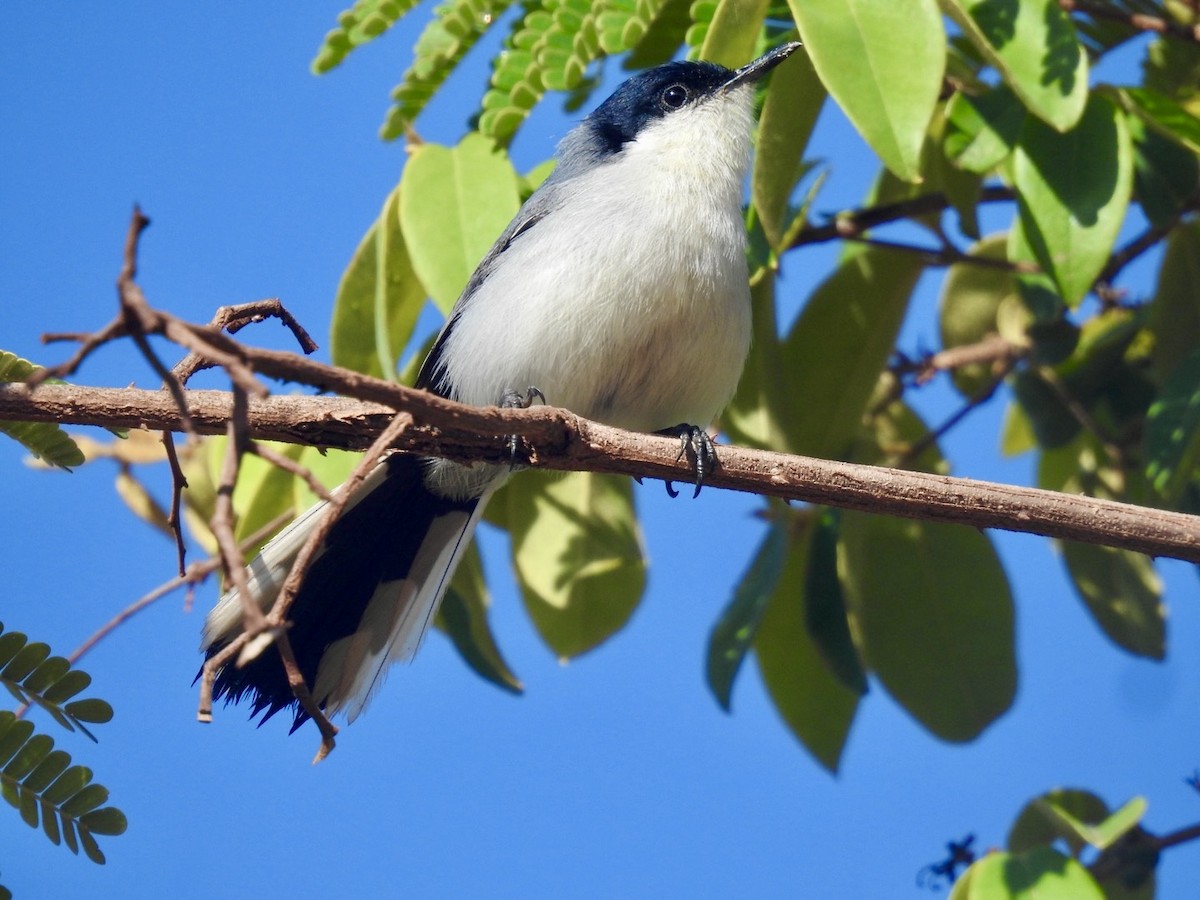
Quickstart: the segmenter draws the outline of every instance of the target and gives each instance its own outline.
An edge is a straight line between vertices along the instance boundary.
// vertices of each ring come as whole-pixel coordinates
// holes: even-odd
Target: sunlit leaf
[[[737,2],[726,2],[719,5],[709,25],[699,55],[701,59],[709,61],[735,69],[748,62],[753,58],[760,31],[771,0],[737,0]]]
[[[942,6],[971,40],[986,60],[996,67],[1008,84],[1033,114],[1058,131],[1067,131],[1079,121],[1088,98],[1088,69],[1086,55],[1078,41],[1071,19],[1055,0],[1025,0],[999,3],[994,0],[942,0]]]
[[[417,145],[407,163],[401,179],[399,213],[403,235],[414,270],[428,293],[444,314],[449,312],[473,271],[519,209],[518,177],[506,155],[495,150],[491,142],[473,132],[454,148],[433,144]]]
[[[1107,99],[1093,97],[1077,125],[1064,135],[1033,119],[1027,120],[1014,158],[1013,175],[1018,190],[1023,231],[1039,263],[1053,278],[1067,303],[1075,306],[1089,290],[1108,259],[1128,206],[1132,185],[1132,148],[1124,119]]]
[[[1017,854],[1002,852],[987,854],[972,866],[971,889],[967,896],[972,900],[987,900],[991,898],[1004,898],[1008,900],[1104,900],[1104,894],[1084,866],[1079,862],[1048,847],[1037,847],[1025,853]]]
[[[998,331],[997,315],[1002,303],[1017,299],[1017,287],[1011,271],[968,263],[957,263],[949,267],[943,283],[939,305],[939,323],[943,348],[950,348],[975,344],[988,335]],[[983,362],[955,368],[950,375],[955,385],[965,396],[972,397],[993,379],[991,366]],[[970,257],[1001,261],[1006,261],[1007,234],[995,234],[984,239],[967,250]]]
[[[934,0],[913,0],[900,4],[884,0],[788,0],[807,52],[822,82],[885,165],[904,181],[919,179],[921,148],[940,92],[946,52],[942,20]]]
[[[950,160],[963,169],[980,174],[987,174],[1009,156],[1016,143],[1026,116],[1026,110],[1012,91],[1002,85],[975,96],[957,92],[948,103],[946,111],[947,126],[944,139],[945,153]]]
[[[19,442],[36,457],[48,464],[66,469],[85,463],[85,456],[68,434],[52,422],[28,422],[0,421],[0,433],[6,434]],[[34,371],[43,368],[6,351],[0,351],[0,383],[12,383],[25,381]]]

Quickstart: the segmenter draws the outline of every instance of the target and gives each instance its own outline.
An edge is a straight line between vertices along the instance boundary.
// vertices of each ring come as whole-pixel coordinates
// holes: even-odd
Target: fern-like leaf
[[[414,49],[414,62],[404,75],[401,82],[392,92],[393,105],[380,131],[382,139],[391,140],[402,135],[469,51],[514,0],[452,0],[435,8],[434,17],[425,28]]]
[[[92,771],[84,766],[72,765],[70,754],[54,748],[54,740],[47,735],[35,733],[33,724],[25,720],[18,720],[12,711],[0,711],[0,795],[18,810],[23,820],[33,828],[40,826],[48,838],[55,844],[65,843],[77,855],[81,847],[86,856],[97,864],[104,864],[105,857],[95,839],[95,835],[118,835],[126,831],[127,821],[123,812],[113,806],[104,806],[109,796],[108,789],[92,781]]]
[[[406,14],[418,5],[421,0],[356,0],[353,6],[338,15],[338,26],[328,33],[310,67],[315,74],[322,74],[331,70],[340,64],[351,51],[384,34]]]
[[[0,682],[19,703],[35,705],[45,710],[61,725],[69,731],[80,731],[92,740],[97,741],[85,724],[102,724],[112,719],[113,711],[108,702],[96,698],[72,699],[91,684],[91,676],[81,670],[72,668],[66,658],[51,655],[47,643],[29,642],[25,634],[5,630],[0,622]]]
[[[599,21],[605,13],[612,13],[608,25],[610,32],[617,29],[616,18],[628,4],[621,0],[593,3],[588,0],[545,0],[544,4],[525,3],[525,12],[495,61],[490,87],[483,97],[479,131],[502,145],[508,144],[531,111],[548,90],[569,91],[581,85],[589,65],[604,54],[600,39]]]
[[[5,422],[0,422],[0,432],[8,435],[21,443],[33,454],[47,463],[69,470],[73,466],[81,465],[85,461],[83,453],[71,438],[57,424],[37,422]],[[0,351],[0,383],[11,383],[24,382],[41,367],[6,351]]]

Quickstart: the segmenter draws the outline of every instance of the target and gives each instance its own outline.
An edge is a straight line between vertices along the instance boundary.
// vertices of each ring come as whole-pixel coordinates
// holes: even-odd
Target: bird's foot
[[[505,390],[500,398],[499,407],[506,409],[527,409],[534,403],[535,399],[546,405],[546,399],[541,390],[534,386],[529,386],[524,393],[511,388]],[[518,465],[517,456],[519,445],[519,435],[515,434],[508,435],[508,440],[510,460],[510,469],[516,469]]]
[[[677,458],[677,462],[686,456],[693,465],[695,476],[695,487],[693,498],[697,497],[703,485],[706,475],[719,464],[714,442],[705,429],[699,426],[682,423],[657,433],[667,436],[678,437],[680,441],[680,448]],[[668,494],[673,498],[678,496],[678,491],[674,489],[673,482],[667,480],[665,484]]]

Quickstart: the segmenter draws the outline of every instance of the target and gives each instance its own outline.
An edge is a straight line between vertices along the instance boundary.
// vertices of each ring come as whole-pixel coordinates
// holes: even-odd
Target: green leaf
[[[1150,559],[1144,555],[1127,550],[1073,542],[1062,542],[1063,556],[1074,586],[1098,625],[1115,644],[1134,654],[1161,661],[1165,657],[1166,627],[1161,582]]]
[[[529,614],[544,642],[564,661],[596,647],[624,626],[640,601],[645,583],[645,565],[640,534],[634,514],[631,483],[628,478],[590,473],[555,474],[532,471],[509,483],[492,503],[505,505],[502,513],[511,536],[515,570]]]
[[[1134,156],[1134,194],[1153,226],[1169,227],[1195,194],[1200,181],[1200,161],[1194,153],[1163,136],[1136,117],[1126,117],[1133,142]]]
[[[418,145],[405,167],[401,181],[399,211],[402,230],[414,270],[430,296],[444,314],[448,314],[475,268],[519,209],[518,177],[506,155],[493,149],[491,143],[474,132],[453,148],[432,144]]]
[[[523,684],[512,671],[503,657],[490,627],[488,609],[490,602],[478,547],[473,542],[464,552],[437,614],[435,626],[447,634],[462,658],[481,677],[505,690],[518,695],[523,693]]]
[[[1067,131],[1079,121],[1088,99],[1088,69],[1086,56],[1078,41],[1071,19],[1054,0],[942,0],[942,7],[962,29],[985,59],[990,62],[1033,114],[1058,131]]]
[[[912,291],[924,265],[916,255],[870,247],[852,253],[810,297],[784,344],[780,393],[791,405],[781,424],[786,430],[787,452],[824,458],[843,458],[860,425],[861,418],[890,355]]]
[[[831,671],[809,634],[806,624],[805,591],[811,536],[810,530],[801,526],[794,529],[785,565],[765,611],[754,639],[755,658],[765,687],[776,709],[790,730],[821,765],[831,772],[837,771],[859,700],[858,693],[845,687]]]
[[[1147,479],[1168,505],[1177,503],[1200,469],[1200,349],[1196,349],[1179,365],[1163,386],[1161,393],[1148,412],[1145,425],[1144,440]]]
[[[102,724],[111,720],[113,716],[113,710],[110,704],[96,697],[67,703],[63,709],[73,718],[80,721],[97,724]]]
[[[1074,128],[1063,135],[1033,119],[1027,120],[1014,158],[1013,175],[1019,194],[1021,220],[1025,236],[1039,263],[1052,276],[1067,304],[1076,305],[1087,293],[1106,263],[1126,213],[1132,186],[1132,147],[1124,119],[1110,102],[1096,95],[1088,104],[1082,118]]]
[[[709,639],[706,668],[706,682],[723,710],[730,711],[733,684],[745,656],[753,643],[768,602],[780,579],[789,541],[785,523],[776,520],[771,523],[753,560],[738,584],[732,599],[713,628]]]
[[[1174,100],[1150,88],[1130,88],[1115,89],[1114,92],[1124,107],[1158,132],[1194,153],[1200,153],[1200,119]]]
[[[814,527],[805,584],[805,623],[807,631],[829,669],[842,685],[861,696],[868,692],[867,678],[850,630],[845,600],[837,570],[837,553],[840,513],[826,508],[819,516]]]
[[[790,197],[804,170],[803,155],[827,95],[807,54],[799,51],[779,65],[773,73],[760,116],[757,144],[751,180],[751,198],[769,243],[776,252],[781,252]]]
[[[939,318],[942,346],[948,349],[977,343],[990,334],[998,332],[998,313],[1003,302],[1020,302],[1016,283],[1011,271],[968,263],[956,263],[950,266],[943,282],[939,306]],[[951,376],[956,387],[965,397],[972,398],[993,380],[992,365],[987,363],[975,363],[953,369]],[[995,234],[987,237],[968,249],[970,257],[1002,261],[1006,259],[1007,234]]]
[[[389,194],[379,217],[363,237],[339,283],[331,324],[330,353],[334,364],[381,378],[394,379],[398,360],[410,337],[425,300],[425,291],[413,268],[400,226],[399,213],[399,188]]]
[[[104,807],[93,811],[82,816],[79,823],[82,828],[94,834],[116,836],[124,833],[127,829],[128,821],[122,811],[114,807]]]
[[[1018,853],[1049,845],[1060,839],[1065,841],[1072,854],[1079,855],[1087,843],[1077,831],[1067,826],[1063,817],[1052,815],[1051,808],[1066,813],[1075,821],[1091,824],[1102,822],[1109,816],[1108,806],[1100,797],[1090,791],[1068,788],[1059,788],[1034,798],[1024,806],[1011,827],[1007,839],[1007,849]]]
[[[1095,824],[1090,824],[1085,820],[1076,817],[1068,804],[1060,802],[1058,798],[1049,795],[1034,801],[1050,819],[1056,821],[1080,842],[1102,850],[1107,849],[1140,822],[1146,812],[1147,804],[1144,798],[1136,797],[1126,803],[1122,808]]]
[[[1081,863],[1048,847],[1039,847],[1022,854],[998,852],[985,855],[971,867],[971,885],[967,897],[971,900],[989,900],[994,897],[1009,900],[1104,900],[1104,894]]]
[[[81,465],[86,461],[83,453],[67,433],[54,423],[0,421],[0,432],[7,435],[20,443],[35,456],[49,465],[69,470],[73,466]],[[6,351],[0,351],[0,383],[19,383],[28,379],[32,373],[43,368]]]
[[[0,672],[0,677],[11,681],[20,682],[49,657],[50,649],[47,644],[40,642],[26,644],[8,663]]]
[[[1157,382],[1164,385],[1182,363],[1195,351],[1200,341],[1200,292],[1195,287],[1200,284],[1200,220],[1192,220],[1174,229],[1168,239],[1155,293],[1149,308],[1148,327],[1154,338],[1154,351],[1151,357],[1151,369]]]
[[[720,416],[720,427],[733,443],[763,449],[784,447],[784,422],[790,414],[790,404],[784,395],[780,362],[781,344],[777,331],[775,313],[775,279],[772,273],[765,272],[751,287],[752,323],[751,348],[734,398]]]
[[[338,15],[338,26],[327,34],[317,56],[310,65],[314,74],[323,74],[338,66],[353,49],[382,35],[404,15],[419,4],[419,0],[357,0],[352,7]]]
[[[760,31],[771,0],[723,0],[717,8],[708,28],[698,57],[735,70],[753,58]]]
[[[123,468],[118,470],[115,482],[116,493],[134,515],[162,534],[173,540],[174,532],[168,520],[168,513],[143,484],[130,470]]]
[[[1012,601],[1005,573],[988,538],[970,527],[845,512],[842,517],[839,568],[853,630],[865,662],[896,700],[936,736],[949,741],[969,741],[1009,708],[1015,695],[1016,671]]]
[[[919,181],[921,151],[941,87],[946,55],[944,30],[935,0],[913,0],[900,4],[884,0],[788,0],[804,44],[823,83],[857,129],[887,167],[904,181]]]
[[[1010,155],[1016,143],[1026,116],[1026,110],[1010,89],[1002,85],[975,96],[956,91],[947,106],[944,148],[947,157],[960,168],[979,174],[987,174]]]

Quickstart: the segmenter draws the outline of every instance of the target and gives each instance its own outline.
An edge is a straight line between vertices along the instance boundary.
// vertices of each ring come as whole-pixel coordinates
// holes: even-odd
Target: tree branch
[[[398,409],[412,414],[413,422],[394,443],[401,450],[465,461],[484,459],[500,462],[508,459],[507,435],[520,434],[532,465],[561,470],[603,472],[682,481],[692,475],[688,463],[677,460],[678,442],[666,437],[634,433],[591,422],[560,409],[535,407],[526,410],[466,407],[424,392],[280,353],[323,381],[355,384],[378,402],[322,397],[280,396],[248,399],[249,434],[254,438],[363,450],[388,426]],[[712,486],[875,513],[1015,531],[1124,548],[1149,554],[1200,562],[1200,517],[1076,495],[912,471],[881,468],[722,445],[717,468],[705,481]],[[34,392],[24,385],[0,385],[0,419],[179,430],[182,418],[171,397],[158,391],[44,385]],[[224,433],[233,408],[229,394],[215,391],[187,391],[188,413],[198,433]],[[275,354],[247,348],[248,356]],[[255,371],[267,373],[254,361]]]

